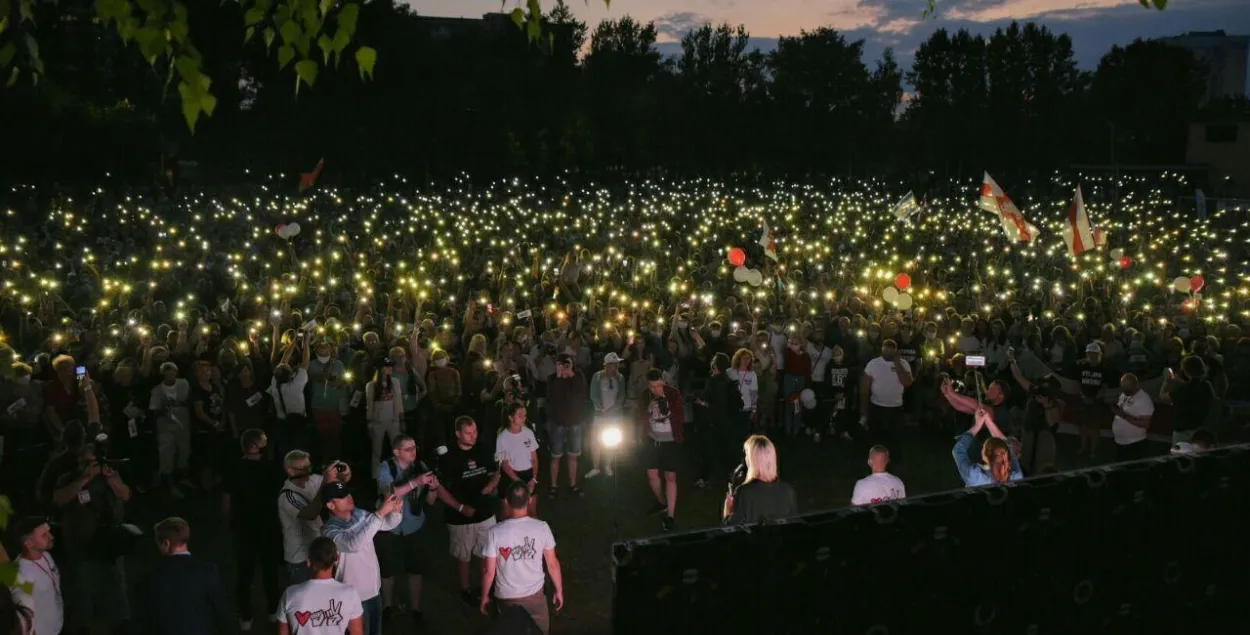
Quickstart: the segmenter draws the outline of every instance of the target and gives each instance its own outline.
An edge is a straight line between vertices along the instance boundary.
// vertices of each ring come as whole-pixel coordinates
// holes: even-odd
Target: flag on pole
[[[1030,242],[1039,236],[1040,230],[1035,226],[1029,223],[1015,205],[986,171],[984,178],[978,205],[981,209],[998,216],[1001,220],[1004,231],[1009,239],[1016,241]]]
[[[763,232],[758,244],[764,247],[765,255],[770,258],[776,263],[778,260],[775,237],[766,220],[763,221]]]
[[[1105,241],[1100,230],[1093,228],[1088,218],[1083,202],[1082,190],[1078,186],[1073,200],[1068,210],[1064,227],[1062,231],[1063,237],[1071,257],[1075,258],[1081,254],[1098,248]]]
[[[909,191],[893,208],[891,214],[898,220],[904,220],[920,211],[920,207],[915,198],[912,192]]]
[[[313,171],[308,173],[301,173],[300,176],[299,191],[302,192],[314,186],[324,167],[324,159],[323,157],[316,165]]]

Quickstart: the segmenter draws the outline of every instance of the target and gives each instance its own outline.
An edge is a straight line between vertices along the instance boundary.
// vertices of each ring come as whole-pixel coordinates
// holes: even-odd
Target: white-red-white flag
[[[765,249],[765,255],[774,261],[778,261],[775,238],[766,220],[763,220],[763,233],[758,243]]]
[[[1089,220],[1083,203],[1083,199],[1080,187],[1078,186],[1073,200],[1068,209],[1062,233],[1070,255],[1073,259],[1085,252],[1093,250],[1098,247],[1097,235]]]
[[[984,176],[980,199],[978,205],[982,209],[988,212],[999,216],[1005,233],[1009,239],[1019,242],[1030,242],[1040,236],[1040,230],[1025,219],[1021,212],[986,171]]]

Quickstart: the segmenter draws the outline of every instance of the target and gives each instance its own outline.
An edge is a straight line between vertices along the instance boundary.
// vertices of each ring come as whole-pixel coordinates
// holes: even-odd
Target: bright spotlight
[[[601,432],[601,440],[604,446],[610,448],[614,448],[620,445],[623,439],[623,435],[619,426],[608,426]]]

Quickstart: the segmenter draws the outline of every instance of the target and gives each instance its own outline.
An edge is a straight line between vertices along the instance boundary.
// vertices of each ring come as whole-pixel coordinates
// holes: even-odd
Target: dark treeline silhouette
[[[657,28],[626,17],[589,28],[558,3],[546,17],[544,36],[535,44],[503,14],[472,20],[421,17],[394,0],[379,0],[362,5],[359,37],[380,52],[374,80],[363,83],[351,65],[323,69],[314,88],[296,91],[292,68],[279,70],[259,41],[243,44],[238,6],[213,0],[189,0],[192,29],[219,100],[217,110],[190,135],[174,99],[163,99],[164,69],[149,66],[111,31],[90,22],[84,0],[40,4],[39,38],[49,74],[37,87],[21,84],[0,92],[0,118],[7,123],[0,179],[27,182],[96,182],[106,173],[128,182],[150,182],[167,160],[195,161],[203,178],[235,179],[247,168],[254,174],[308,170],[322,156],[333,166],[328,178],[343,183],[395,173],[418,177],[442,177],[465,169],[479,175],[662,170],[685,175],[753,171],[802,174],[969,175],[989,166],[1000,172],[1034,173],[1076,163],[1183,163],[1187,124],[1200,115],[1204,70],[1188,51],[1146,40],[1110,50],[1092,73],[1077,70],[1070,40],[1036,24],[1014,24],[987,37],[939,29],[916,53],[912,69],[901,68],[890,50],[879,60],[864,60],[863,44],[825,27],[781,39],[773,53],[751,50],[744,27],[707,25],[684,36],[681,55],[665,60],[656,49]]]

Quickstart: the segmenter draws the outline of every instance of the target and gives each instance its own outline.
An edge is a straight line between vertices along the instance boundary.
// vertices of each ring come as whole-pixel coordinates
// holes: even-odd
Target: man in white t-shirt
[[[904,403],[904,391],[913,381],[910,366],[899,355],[897,343],[890,338],[882,342],[881,356],[873,359],[866,365],[861,382],[861,415],[860,424],[868,430],[870,441],[874,444],[894,448],[894,460],[901,460],[900,444],[895,439],[895,431],[902,426],[905,420]]]
[[[354,588],[334,579],[334,568],[338,559],[338,551],[333,541],[325,537],[317,537],[309,547],[307,565],[312,574],[312,579],[287,588],[281,600],[278,615],[278,635],[344,635],[364,635],[364,613],[359,595]]]
[[[482,598],[480,608],[483,614],[487,614],[492,591],[496,601],[496,608],[499,613],[523,609],[544,634],[549,632],[550,623],[547,599],[543,591],[545,579],[544,562],[555,590],[552,600],[557,611],[564,606],[562,570],[555,549],[556,544],[551,530],[545,522],[529,517],[527,510],[531,492],[525,483],[515,482],[507,487],[505,513],[507,518],[490,529],[479,554],[483,561]]]
[[[1112,430],[1117,449],[1117,461],[1129,461],[1148,457],[1147,433],[1154,410],[1154,405],[1148,394],[1140,389],[1138,378],[1134,374],[1126,373],[1121,378],[1122,393],[1112,411],[1115,416],[1112,425]]]
[[[322,524],[319,513],[323,506],[319,493],[324,483],[340,481],[348,483],[351,479],[351,471],[345,463],[333,460],[323,474],[312,474],[309,454],[301,450],[293,450],[284,457],[284,467],[288,478],[278,496],[278,510],[283,536],[283,558],[288,571],[288,584],[298,584],[308,580],[310,575],[306,562],[308,545],[321,534]]]
[[[897,477],[889,473],[887,469],[889,462],[889,450],[885,446],[877,445],[871,448],[868,457],[868,463],[873,473],[856,482],[851,501],[852,505],[869,505],[891,500],[906,498],[905,484]]]
[[[14,586],[10,590],[14,603],[29,609],[33,624],[33,633],[40,635],[46,634],[57,635],[63,627],[63,601],[60,571],[47,551],[52,548],[54,540],[46,518],[33,517],[23,519],[17,523],[15,530],[16,539],[22,550],[18,559],[18,571]]]
[[[273,441],[278,452],[283,454],[289,450],[310,447],[313,440],[311,434],[309,412],[305,397],[305,388],[309,382],[308,370],[310,363],[312,339],[315,328],[308,328],[300,341],[302,360],[296,369],[290,363],[297,341],[293,339],[280,361],[274,368],[272,381],[266,392],[272,397],[278,422],[273,431]]]

